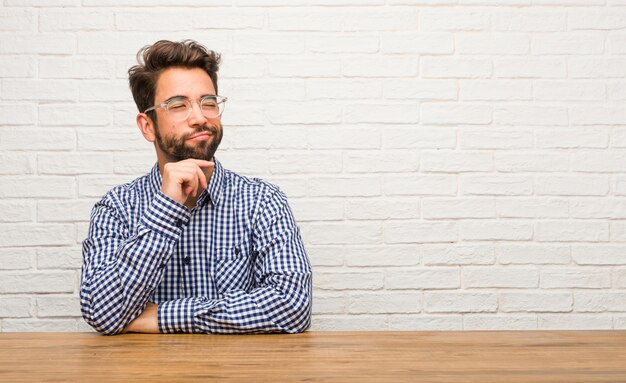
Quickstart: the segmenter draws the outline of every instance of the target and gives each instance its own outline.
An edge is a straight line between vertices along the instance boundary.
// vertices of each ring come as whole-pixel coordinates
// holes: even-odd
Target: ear
[[[154,123],[148,115],[144,113],[139,113],[136,117],[136,121],[137,125],[145,139],[150,142],[155,142],[156,138],[154,131],[155,127],[154,128]]]

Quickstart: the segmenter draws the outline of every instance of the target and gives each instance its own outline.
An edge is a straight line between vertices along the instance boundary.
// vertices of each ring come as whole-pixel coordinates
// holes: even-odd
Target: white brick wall
[[[107,189],[146,173],[156,157],[134,125],[135,109],[125,76],[138,49],[159,39],[193,38],[224,55],[219,89],[230,98],[224,117],[225,137],[218,156],[229,169],[275,182],[288,194],[314,268],[314,330],[430,329],[626,329],[626,63],[626,0],[187,0],[0,0],[0,331],[86,331],[78,306],[81,248],[92,205]]]

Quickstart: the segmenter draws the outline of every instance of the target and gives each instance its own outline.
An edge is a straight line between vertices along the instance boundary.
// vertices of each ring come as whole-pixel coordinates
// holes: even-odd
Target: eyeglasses
[[[149,108],[144,111],[144,113],[160,108],[164,109],[170,118],[177,122],[180,122],[188,119],[191,115],[193,108],[192,101],[185,97],[175,97],[167,101]],[[214,118],[219,116],[223,113],[227,97],[217,96],[211,96],[203,96],[200,100],[196,101],[200,108],[202,114],[207,118]]]

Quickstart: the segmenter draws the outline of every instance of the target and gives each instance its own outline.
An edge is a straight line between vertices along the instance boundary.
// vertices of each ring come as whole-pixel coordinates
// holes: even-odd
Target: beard
[[[221,124],[216,126],[206,124],[197,128],[193,132],[180,136],[167,136],[163,137],[160,133],[158,126],[155,123],[155,131],[156,143],[160,149],[171,161],[176,162],[192,158],[209,161],[213,159],[215,153],[221,142],[223,131]],[[191,146],[186,143],[189,137],[203,132],[209,132],[211,136],[210,140],[198,142],[195,146]]]

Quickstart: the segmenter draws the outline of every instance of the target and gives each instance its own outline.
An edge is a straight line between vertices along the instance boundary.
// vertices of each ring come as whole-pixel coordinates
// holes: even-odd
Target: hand
[[[166,163],[163,168],[163,179],[161,191],[166,195],[178,202],[184,205],[189,197],[197,197],[199,188],[201,190],[207,188],[207,179],[203,170],[212,168],[215,164],[209,161],[194,159],[187,159],[182,161]]]
[[[140,333],[159,333],[158,322],[158,305],[150,302],[148,302],[143,312],[126,326],[122,332],[123,333],[135,332]]]

